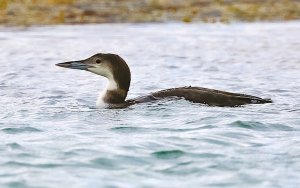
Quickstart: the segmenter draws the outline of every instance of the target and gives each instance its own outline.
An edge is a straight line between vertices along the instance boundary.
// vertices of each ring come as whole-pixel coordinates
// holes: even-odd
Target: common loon
[[[106,77],[108,79],[108,83],[107,87],[99,97],[97,101],[97,107],[118,108],[123,108],[133,104],[147,102],[160,99],[173,97],[174,98],[183,98],[192,102],[205,104],[210,106],[231,107],[235,107],[247,104],[255,104],[272,103],[271,99],[265,99],[249,95],[234,93],[199,87],[181,87],[162,90],[151,93],[148,95],[129,100],[125,100],[130,86],[131,76],[130,70],[127,64],[120,56],[113,54],[98,53],[84,60],[66,62],[55,64],[58,66],[66,68],[84,70]]]

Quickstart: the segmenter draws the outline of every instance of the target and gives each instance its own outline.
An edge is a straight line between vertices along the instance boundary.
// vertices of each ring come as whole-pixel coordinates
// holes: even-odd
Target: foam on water
[[[282,23],[238,23],[229,25],[215,24],[108,24],[98,25],[33,27],[25,29],[1,28],[0,33],[0,136],[2,141],[0,145],[0,187],[207,187],[297,187],[300,183],[300,83],[300,26],[299,22]],[[274,103],[233,108],[209,107],[181,100],[173,101],[167,100],[157,103],[140,104],[124,109],[95,109],[95,102],[99,91],[105,87],[106,80],[96,75],[83,71],[62,69],[53,65],[60,62],[85,58],[100,52],[118,53],[127,61],[132,70],[132,81],[129,98],[166,88],[191,85],[244,93],[273,99]]]

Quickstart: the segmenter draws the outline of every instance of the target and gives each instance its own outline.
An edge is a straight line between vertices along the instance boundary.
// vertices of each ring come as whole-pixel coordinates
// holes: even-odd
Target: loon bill
[[[136,98],[135,99],[125,100],[130,86],[131,76],[130,70],[126,62],[119,56],[115,54],[110,54],[98,53],[84,60],[66,62],[55,64],[58,66],[66,68],[84,70],[106,77],[108,79],[108,83],[107,87],[99,97],[97,101],[97,107],[120,108],[126,107],[133,104],[153,101],[165,98],[183,98],[192,102],[205,104],[210,106],[231,107],[235,107],[247,104],[255,104],[272,103],[272,99],[265,99],[258,97],[249,95],[234,93],[199,87],[181,87],[168,89],[150,93],[149,95]]]

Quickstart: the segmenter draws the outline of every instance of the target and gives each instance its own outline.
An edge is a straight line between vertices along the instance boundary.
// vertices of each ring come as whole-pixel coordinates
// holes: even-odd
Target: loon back
[[[108,80],[108,85],[105,91],[99,96],[97,103],[97,107],[103,107],[122,108],[134,104],[153,101],[166,98],[183,98],[191,102],[205,104],[210,106],[233,107],[249,104],[255,104],[272,103],[271,99],[265,99],[254,96],[217,90],[198,87],[185,87],[173,88],[154,92],[148,95],[125,101],[130,86],[131,76],[130,69],[125,61],[119,56],[115,54],[106,54],[98,53],[84,60],[66,62],[57,64],[56,65],[61,67],[74,69],[85,70],[107,78]]]
[[[273,102],[269,99],[265,99],[254,96],[236,93],[227,92],[223,91],[205,88],[199,87],[194,87],[188,86],[190,87],[184,87],[168,89],[152,93],[152,94],[155,98],[176,97],[183,98],[189,101],[196,103],[200,103],[205,104],[211,106],[218,106],[223,107],[227,106],[230,107],[234,107],[243,105],[248,104],[258,104],[269,103]]]

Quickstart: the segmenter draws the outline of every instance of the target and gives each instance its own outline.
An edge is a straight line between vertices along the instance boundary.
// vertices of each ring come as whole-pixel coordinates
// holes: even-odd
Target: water
[[[0,28],[0,139],[0,187],[174,187],[299,187],[300,181],[300,49],[300,22],[288,22],[286,23],[238,23],[229,25],[191,24],[172,23],[168,24],[114,24],[75,26],[58,26],[22,28]],[[84,71],[65,69],[54,66],[55,63],[86,58],[98,52],[110,52],[119,54],[128,62],[132,72],[132,83],[128,99],[160,89],[189,85],[206,87],[273,98],[274,104],[252,105],[236,108],[209,107],[184,101],[162,101],[158,103],[139,104],[125,109],[95,109],[95,102],[99,91],[105,87],[105,79]]]

